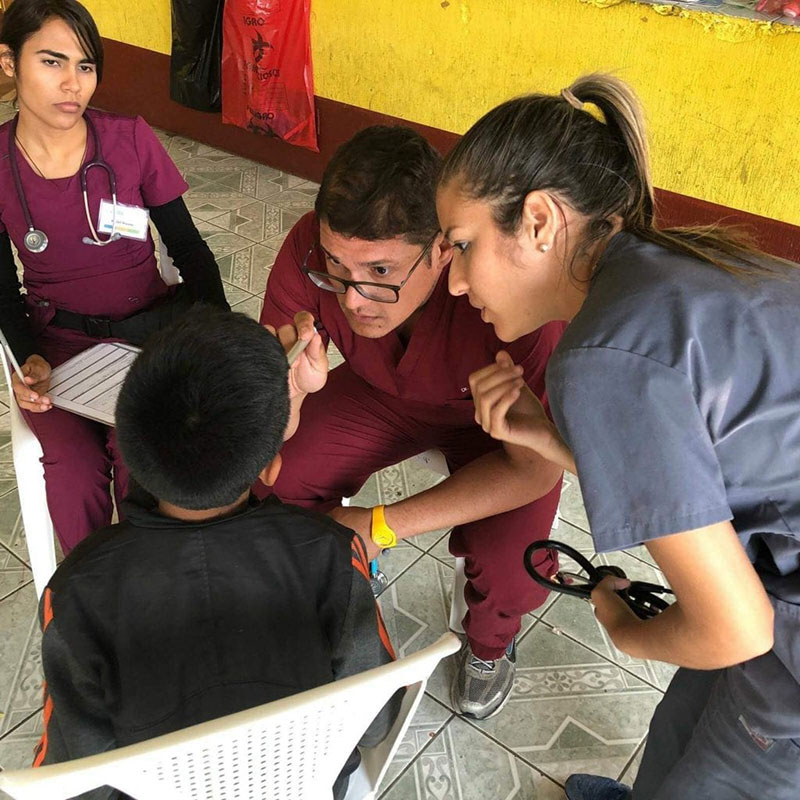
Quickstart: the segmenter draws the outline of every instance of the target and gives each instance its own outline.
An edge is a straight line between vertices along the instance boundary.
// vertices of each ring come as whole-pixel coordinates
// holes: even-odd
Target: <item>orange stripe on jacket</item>
[[[352,563],[354,568],[364,576],[369,582],[369,569],[364,546],[358,537],[353,537],[351,544],[353,555]],[[379,608],[377,602],[375,603],[376,610],[378,631],[383,644],[392,659],[395,660],[396,656],[387,631]]]
[[[357,570],[365,579],[370,580],[368,572],[364,566],[361,560],[353,558],[352,563],[353,568]]]
[[[378,628],[380,637],[383,644],[393,661],[396,660],[396,655],[392,645],[379,608],[376,601],[376,608]]]
[[[356,536],[351,540],[352,544],[357,551],[360,557],[363,561],[365,565],[368,565],[367,552],[364,544],[360,537]]]
[[[41,765],[46,755],[48,742],[48,727],[53,711],[53,704],[52,699],[47,692],[47,684],[45,680],[43,684],[44,708],[44,728],[42,736],[35,750],[35,756],[33,766],[37,767]],[[52,595],[52,591],[49,587],[45,589],[43,597],[43,622],[42,626],[43,634],[53,620]]]
[[[43,632],[46,630],[53,618],[52,599],[52,591],[50,588],[46,588],[44,593],[43,602],[43,624],[42,628]]]
[[[32,767],[39,767],[43,762],[47,752],[48,740],[48,727],[53,711],[53,702],[51,696],[46,696],[44,708],[44,729],[42,737],[38,746],[38,750]],[[46,693],[47,688],[45,683],[44,688]]]

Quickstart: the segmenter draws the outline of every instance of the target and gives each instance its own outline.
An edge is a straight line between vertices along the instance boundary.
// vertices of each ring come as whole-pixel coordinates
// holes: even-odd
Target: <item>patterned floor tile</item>
[[[646,743],[646,737],[640,745],[633,758],[618,779],[623,783],[632,786],[638,772],[640,766]]]
[[[206,220],[195,220],[200,234],[207,243],[218,261],[227,256],[252,245],[251,241],[224,229]]]
[[[459,718],[455,718],[437,735],[398,780],[380,796],[383,800],[564,800],[563,789]]]
[[[286,235],[303,213],[271,204],[216,183],[205,183],[193,188],[186,196],[187,207],[194,218],[211,221],[217,226],[247,238],[251,242],[259,243],[280,235]]]
[[[196,160],[222,161],[235,157],[228,153],[219,150],[209,145],[201,143],[195,141],[179,135],[172,135],[168,152],[173,161],[180,166],[181,170],[185,168],[182,162],[192,158]]]
[[[4,631],[0,644],[0,710],[3,714],[0,724],[0,737],[41,707],[41,690],[42,682],[39,626],[37,616],[37,600],[33,584],[29,583],[10,596],[0,601],[0,630]]]
[[[633,673],[643,680],[661,689],[666,689],[676,668],[671,665],[655,661],[642,661],[635,659],[616,649],[605,630],[597,621],[591,606],[587,603],[568,596],[561,596],[543,616],[544,622]],[[613,553],[595,556],[594,564],[613,564],[621,567],[629,578],[665,585],[665,581],[662,572],[624,553]]]
[[[259,321],[263,302],[261,298],[252,296],[242,301],[232,305],[232,309],[238,312],[243,313],[250,317],[256,321]]]
[[[14,730],[4,737],[0,738],[0,768],[8,770],[29,768],[32,764],[34,753],[34,749],[41,738],[43,727],[42,715],[41,711],[36,711],[26,719]],[[0,798],[9,797],[0,790]]]
[[[519,644],[517,658],[517,674],[511,699],[500,714],[486,721],[471,723],[527,761],[561,783],[574,771],[617,776],[623,770],[646,732],[648,724],[661,693],[602,657],[564,636],[558,636],[544,624],[538,624]]]
[[[218,259],[218,263],[221,275],[224,280],[253,294],[260,297],[264,294],[268,276],[277,255],[278,251],[260,244],[255,244],[244,248],[234,253]]]
[[[0,601],[18,590],[32,579],[32,574],[30,569],[20,558],[4,545],[0,543]]]
[[[454,570],[427,554],[423,554],[378,598],[387,629],[398,656],[412,653],[432,643],[448,630],[453,587]],[[440,662],[428,683],[428,692],[451,710],[450,686],[454,669],[454,658],[450,657]],[[533,615],[528,614],[523,617],[519,637],[524,636],[538,621]]]
[[[266,237],[262,242],[263,245],[271,247],[271,248],[279,251],[283,243],[286,238],[287,233],[280,233],[273,236]]]
[[[560,505],[560,518],[580,529],[589,532],[590,528],[584,506],[579,483],[577,477],[569,472],[565,472],[563,481]]]
[[[410,568],[381,595],[379,602],[390,638],[399,657],[411,654],[434,642],[448,630],[450,603],[454,571],[424,553]],[[437,699],[442,699],[438,694]]]
[[[5,494],[16,486],[16,475],[13,463],[13,454],[10,442],[10,420],[9,413],[7,412],[0,416],[0,441],[7,437],[8,442],[0,447],[0,496]]]
[[[281,208],[297,212],[298,214],[303,215],[313,210],[316,197],[315,194],[292,190],[276,194],[268,198],[268,202]]]
[[[315,197],[319,189],[318,185],[304,179],[263,166],[259,171],[258,180],[255,197],[273,202],[276,196],[284,192],[296,192]]]
[[[452,712],[425,693],[393,760],[390,764],[382,785],[386,789],[426,746],[452,717]]]
[[[223,280],[223,287],[226,298],[230,306],[232,307],[244,301],[252,299],[253,295],[246,291],[230,284]]]
[[[263,207],[263,202],[220,184],[212,183],[205,183],[185,194],[186,205],[193,217],[209,221],[253,203]],[[259,241],[268,235],[275,235],[281,231],[276,230],[264,233]]]
[[[27,551],[24,546],[24,534],[22,527],[18,494],[15,490],[0,497],[0,542],[21,559],[27,562]]]

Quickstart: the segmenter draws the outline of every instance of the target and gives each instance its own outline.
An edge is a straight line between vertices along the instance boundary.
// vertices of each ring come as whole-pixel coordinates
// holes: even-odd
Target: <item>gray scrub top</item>
[[[584,305],[568,327],[548,366],[547,388],[555,423],[574,454],[595,545],[600,552],[626,548],[661,536],[731,520],[776,606],[785,613],[776,622],[776,652],[780,629],[793,628],[782,660],[797,680],[800,675],[800,572],[800,270],[778,265],[776,278],[743,278],[623,232],[612,239],[594,273]]]

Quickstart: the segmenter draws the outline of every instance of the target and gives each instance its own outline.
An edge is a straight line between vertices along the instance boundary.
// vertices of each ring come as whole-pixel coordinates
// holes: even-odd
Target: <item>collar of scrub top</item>
[[[619,578],[628,579],[622,568],[612,565],[595,565],[579,552],[565,543],[547,539],[533,542],[526,550],[524,556],[524,565],[531,578],[536,582],[549,590],[591,600],[591,593],[604,577],[611,575]],[[670,604],[659,595],[673,595],[671,590],[657,584],[639,581],[631,581],[630,586],[616,593],[620,596],[640,619],[646,619],[656,616]],[[585,574],[559,571],[553,576],[545,577],[536,570],[532,560],[533,554],[541,550],[553,551],[567,556],[581,567]]]
[[[103,158],[100,140],[93,122],[87,114],[83,116],[94,145],[94,159],[81,167],[79,176],[85,212],[91,235],[82,239],[85,244],[104,246],[120,238],[120,234],[115,231],[117,211],[116,182],[114,171]],[[88,203],[87,173],[92,167],[101,167],[107,174],[112,197],[112,232],[106,240],[101,240],[92,221]],[[28,230],[24,238],[24,243],[27,250],[34,253],[42,253],[49,244],[48,236],[42,231],[35,228],[20,177],[17,159],[16,134],[18,122],[18,114],[13,120],[9,128],[8,156],[17,195],[22,208]]]

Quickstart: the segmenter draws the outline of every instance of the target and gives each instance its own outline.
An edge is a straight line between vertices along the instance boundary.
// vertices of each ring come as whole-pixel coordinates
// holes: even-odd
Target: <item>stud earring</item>
[[[550,245],[544,243],[539,246],[539,250],[543,253],[545,253],[550,249]]]

